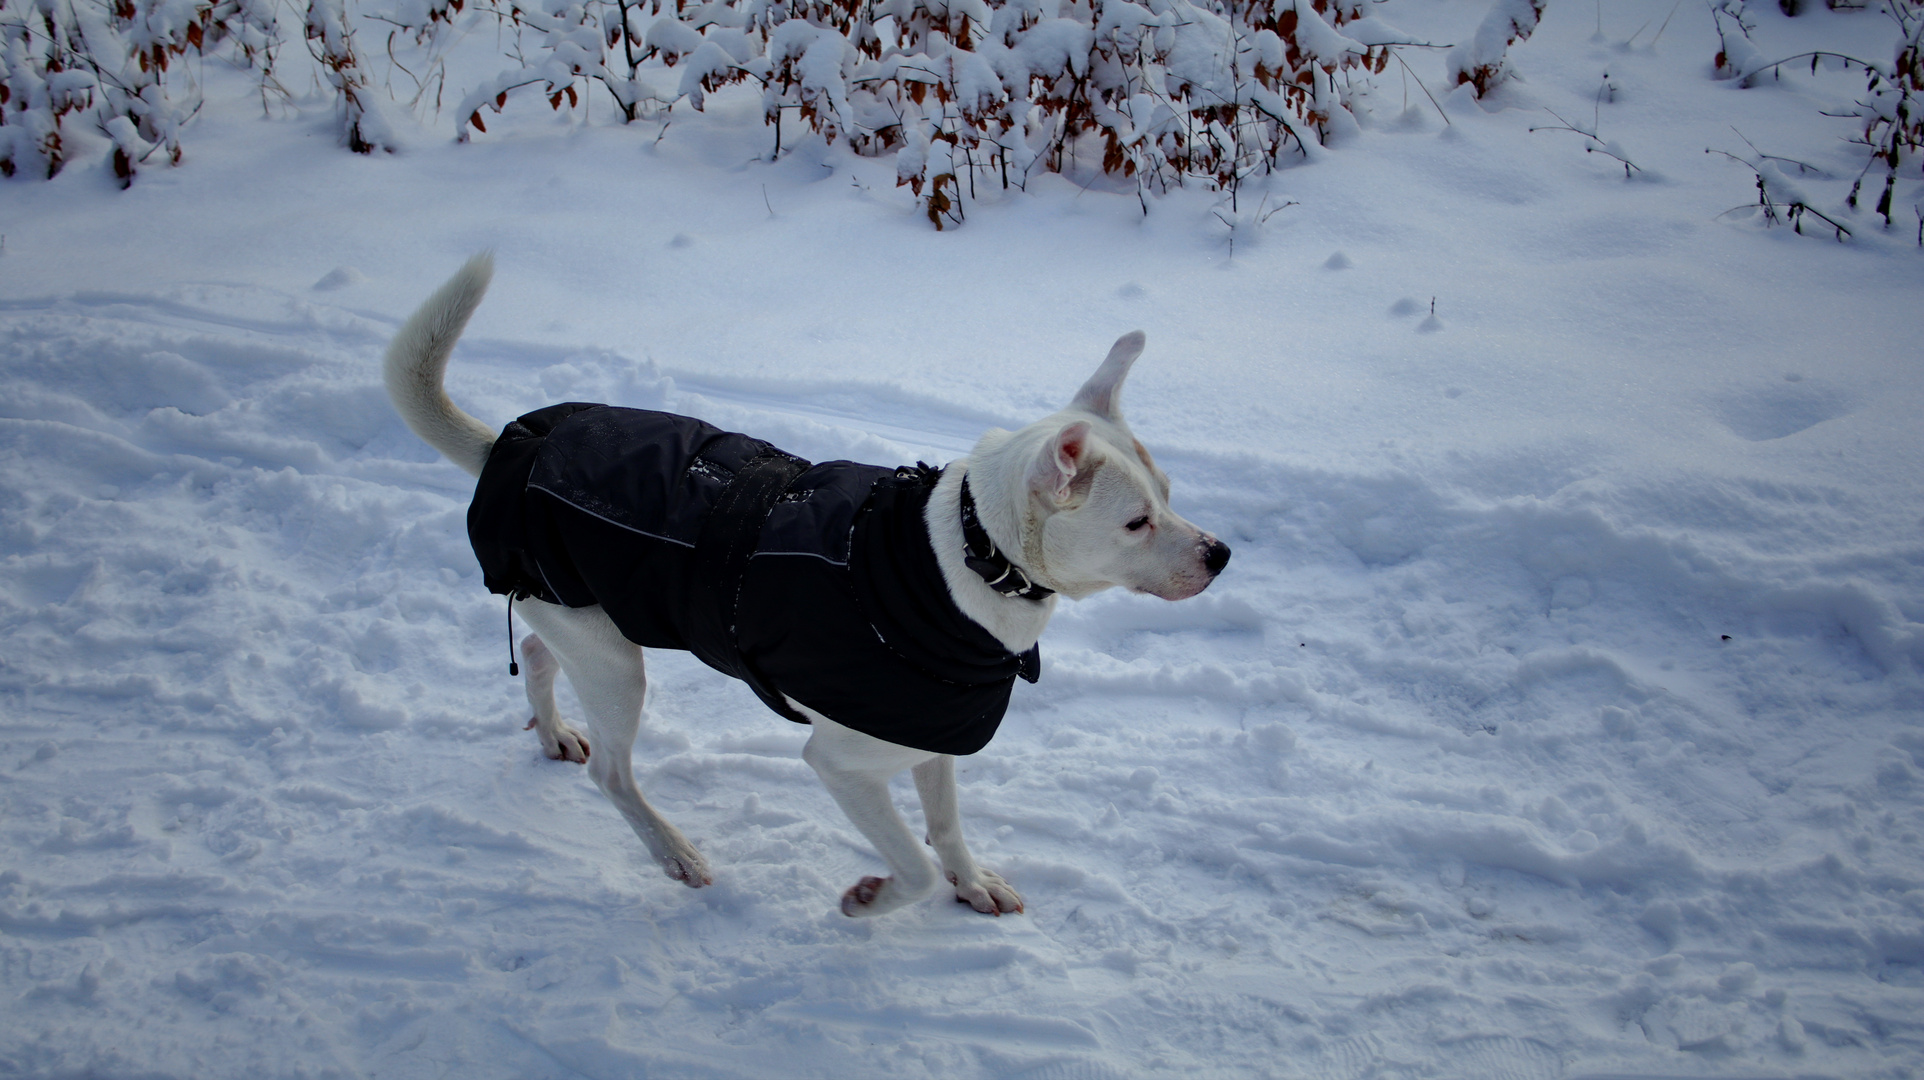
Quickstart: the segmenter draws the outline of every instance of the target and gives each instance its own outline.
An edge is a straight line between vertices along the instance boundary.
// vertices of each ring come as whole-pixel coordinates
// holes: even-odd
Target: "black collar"
[[[961,487],[961,521],[965,542],[965,564],[999,594],[1038,601],[1053,594],[1053,590],[1032,582],[1028,575],[998,550],[981,522],[965,474]]]

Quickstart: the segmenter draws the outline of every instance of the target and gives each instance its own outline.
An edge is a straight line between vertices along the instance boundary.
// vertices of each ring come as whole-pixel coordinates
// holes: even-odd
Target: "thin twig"
[[[1595,132],[1582,129],[1570,123],[1553,110],[1547,108],[1544,110],[1563,123],[1559,125],[1545,125],[1528,128],[1529,133],[1544,130],[1560,130],[1569,131],[1581,135],[1596,145],[1585,147],[1587,153],[1600,153],[1618,161],[1624,166],[1626,179],[1630,178],[1633,171],[1638,172],[1644,171],[1629,159],[1611,149]]]
[[[1743,164],[1754,172],[1759,195],[1757,204],[1763,208],[1767,226],[1778,222],[1777,205],[1772,199],[1768,181],[1758,164],[1725,151],[1706,148],[1706,153],[1716,153]],[[1834,229],[1837,241],[1842,242],[1853,233],[1849,228],[1801,200],[1794,200],[1785,204],[1785,215],[1793,226],[1793,230],[1801,235],[1801,220],[1804,214],[1814,215]],[[1719,218],[1742,207],[1725,211]]]
[[[1403,67],[1408,76],[1414,79],[1448,126],[1453,126],[1452,122],[1423,82],[1413,71],[1400,55],[1392,49],[1391,53]]]
[[[1803,161],[1765,153],[1760,149],[1739,130],[1732,125],[1732,129],[1758,156],[1760,160],[1773,160],[1795,165],[1803,172],[1811,173],[1824,178],[1828,177],[1826,171],[1819,167]]]
[[[1669,14],[1666,18],[1656,34],[1647,48],[1654,48],[1660,38],[1678,9],[1681,5],[1682,0],[1677,0]]]
[[[1818,60],[1825,58],[1830,58],[1842,61],[1847,69],[1854,65],[1868,70],[1872,70],[1872,65],[1855,57],[1826,50],[1815,50],[1790,56],[1773,62],[1763,64],[1738,77],[1739,86],[1747,87],[1751,85],[1750,80],[1767,70],[1773,70],[1795,61],[1811,59],[1814,74]]]

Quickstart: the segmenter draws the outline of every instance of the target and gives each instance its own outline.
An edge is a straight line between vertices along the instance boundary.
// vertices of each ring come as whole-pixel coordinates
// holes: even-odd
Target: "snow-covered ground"
[[[122,194],[98,158],[0,189],[0,1075],[47,1077],[1491,1077],[1912,1077],[1924,1075],[1924,260],[1908,235],[1837,205],[1859,163],[1834,112],[1861,79],[1805,72],[1745,91],[1709,77],[1717,40],[1706,13],[1653,0],[1551,7],[1492,101],[1442,95],[1440,54],[1408,53],[1449,120],[1391,66],[1363,132],[1238,201],[1193,191],[1150,203],[1044,176],[1024,196],[983,190],[963,229],[935,234],[882,162],[806,144],[772,165],[754,96],[725,92],[667,129],[514,105],[471,146],[452,145],[452,117],[399,128],[410,150],[370,160],[337,149],[324,98],[266,121],[244,76],[212,69],[181,168],[147,170]],[[379,389],[377,357],[399,320],[474,249],[495,247],[501,271],[448,377],[455,399],[492,424],[554,400],[600,400],[695,413],[818,460],[939,461],[1062,404],[1121,331],[1149,332],[1124,408],[1174,480],[1177,509],[1235,546],[1226,575],[1190,602],[1108,594],[1063,608],[995,743],[961,765],[965,824],[980,858],[1023,891],[1028,913],[994,920],[938,899],[874,922],[840,916],[839,891],[881,865],[798,758],[805,733],[683,654],[658,653],[637,770],[648,793],[714,863],[711,889],[667,881],[578,768],[542,758],[506,666],[504,606],[483,589],[463,532],[468,480],[405,431]],[[1719,213],[1754,198],[1743,138],[1843,179],[1806,181],[1859,235],[1848,245]],[[1873,40],[1877,14],[1758,12],[1760,45]],[[1384,16],[1427,41],[1460,40],[1484,15],[1482,3],[1413,0]],[[1635,179],[1552,122],[1544,108],[1597,125],[1644,170]]]

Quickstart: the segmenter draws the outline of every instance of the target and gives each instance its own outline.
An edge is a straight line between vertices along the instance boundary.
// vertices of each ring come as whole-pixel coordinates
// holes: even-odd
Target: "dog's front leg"
[[[957,900],[968,903],[979,912],[997,915],[1006,912],[1023,912],[1021,897],[1000,876],[977,865],[963,838],[960,822],[953,756],[938,755],[914,767],[913,774],[921,800],[928,829],[928,841],[937,850],[947,880],[955,886]]]
[[[889,878],[866,877],[845,892],[840,905],[845,915],[860,917],[880,915],[929,896],[938,881],[935,868],[893,806],[888,789],[890,777],[928,758],[928,753],[891,744],[834,723],[809,710],[814,727],[802,757],[813,768],[842,810],[879,852],[892,871]]]

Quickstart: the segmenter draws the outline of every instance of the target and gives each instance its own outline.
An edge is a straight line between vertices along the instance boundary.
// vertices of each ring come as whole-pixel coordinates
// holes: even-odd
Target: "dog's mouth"
[[[1210,586],[1230,560],[1230,548],[1214,537],[1204,534],[1199,547],[1201,566],[1173,581],[1160,586],[1133,587],[1132,591],[1172,601],[1186,599],[1199,594]]]
[[[1170,601],[1176,601],[1190,598],[1203,592],[1214,580],[1214,576],[1206,576],[1194,581],[1187,580],[1158,587],[1138,587],[1131,590],[1136,593],[1151,596]]]

